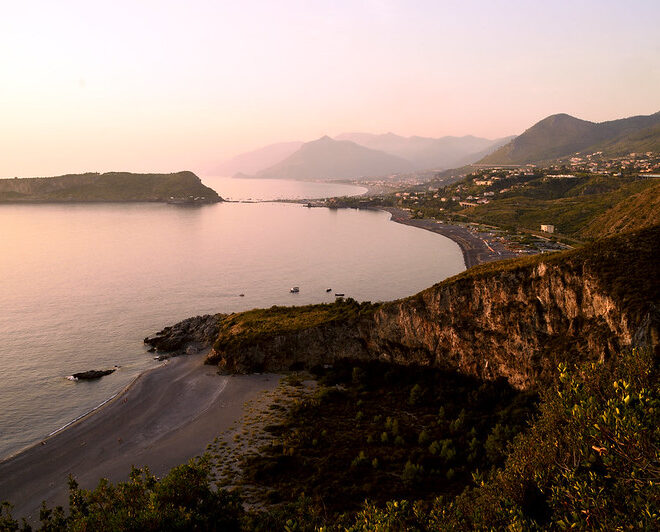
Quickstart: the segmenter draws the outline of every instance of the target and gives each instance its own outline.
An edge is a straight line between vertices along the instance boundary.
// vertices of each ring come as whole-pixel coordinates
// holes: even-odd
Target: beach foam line
[[[71,421],[70,421],[61,427],[50,433],[47,437],[50,437],[60,432],[83,418],[99,409],[119,395],[125,390],[121,390],[110,397],[95,407],[88,411],[82,414]]]

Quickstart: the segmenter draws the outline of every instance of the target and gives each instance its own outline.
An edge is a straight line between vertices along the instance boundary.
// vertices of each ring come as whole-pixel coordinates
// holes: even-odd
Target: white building
[[[551,225],[543,224],[539,227],[541,227],[541,231],[543,231],[549,233],[554,233],[554,225]]]

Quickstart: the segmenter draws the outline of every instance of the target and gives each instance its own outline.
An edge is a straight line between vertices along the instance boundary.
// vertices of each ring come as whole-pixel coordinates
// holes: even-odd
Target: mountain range
[[[313,179],[346,179],[367,176],[375,176],[410,171],[414,170],[414,165],[409,161],[391,154],[361,146],[353,142],[344,140],[334,140],[327,136],[317,140],[303,144],[297,151],[282,161],[255,174],[260,178]]]
[[[366,176],[380,176],[394,173],[433,169],[443,169],[474,162],[510,141],[513,137],[491,140],[472,136],[432,138],[415,136],[405,137],[389,133],[381,135],[365,133],[344,133],[332,139],[326,136],[308,143],[296,142],[278,143],[238,155],[213,168],[212,172],[217,175],[236,175],[266,178],[313,179],[345,179]]]
[[[294,141],[290,142],[282,142],[268,145],[264,147],[240,154],[223,162],[211,169],[212,175],[225,176],[232,176],[238,173],[249,175],[253,175],[262,170],[280,162],[298,150],[304,143],[300,141]]]
[[[381,135],[357,132],[340,134],[333,139],[326,136],[314,141],[305,143],[298,141],[272,144],[234,157],[213,169],[215,175],[233,175],[238,174],[263,178],[306,179],[345,179],[381,176],[392,174],[425,170],[444,170],[477,163],[487,165],[512,165],[550,162],[581,153],[603,152],[605,156],[620,156],[632,152],[660,151],[660,112],[646,116],[637,116],[599,123],[579,119],[566,114],[556,114],[543,119],[518,136],[492,140],[471,136],[434,138],[415,136],[405,137],[391,133]]]
[[[447,136],[440,138],[432,138],[416,136],[405,137],[390,133],[379,135],[364,133],[345,133],[334,137],[338,140],[348,140],[369,148],[398,156],[412,162],[416,170],[437,169],[443,169],[468,164],[477,160],[512,140],[513,136],[492,140],[469,135],[461,137]]]
[[[600,151],[609,156],[619,156],[634,152],[660,151],[660,112],[646,116],[637,116],[598,123],[582,120],[566,114],[558,114],[550,116],[537,123],[496,151],[480,160],[479,164],[510,165],[548,162],[581,153],[592,153]]]

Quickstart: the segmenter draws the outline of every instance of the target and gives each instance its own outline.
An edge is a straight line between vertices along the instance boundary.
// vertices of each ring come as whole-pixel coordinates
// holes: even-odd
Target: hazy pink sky
[[[589,120],[599,121],[660,111],[660,3],[656,0],[600,1],[385,1],[167,1],[163,0],[59,1],[3,2],[0,19],[0,176],[52,175],[70,172],[120,170],[147,171],[204,170],[229,156],[273,142],[311,139],[348,131],[433,136],[474,134],[491,138],[518,133],[549,114],[564,112]]]

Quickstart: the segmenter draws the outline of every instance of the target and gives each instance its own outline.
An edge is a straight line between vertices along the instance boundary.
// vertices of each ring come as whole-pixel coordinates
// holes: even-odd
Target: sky
[[[189,169],[207,175],[215,164],[238,153],[275,142],[312,139],[352,131],[438,137],[469,134],[491,138],[518,134],[549,114],[564,112],[587,120],[600,121],[660,111],[660,2],[656,0],[452,1],[379,0],[287,1],[133,0],[33,1],[0,0],[0,176],[45,176],[88,171],[168,172]]]

